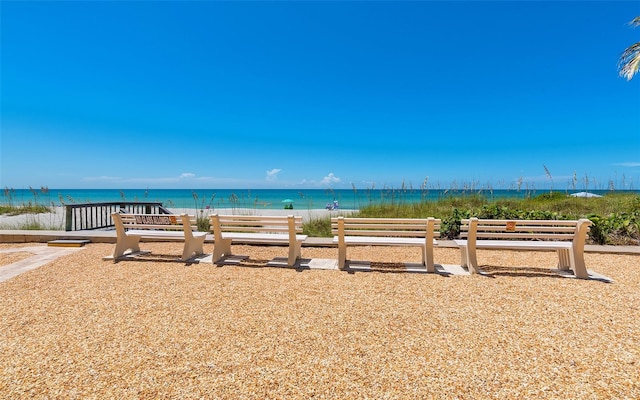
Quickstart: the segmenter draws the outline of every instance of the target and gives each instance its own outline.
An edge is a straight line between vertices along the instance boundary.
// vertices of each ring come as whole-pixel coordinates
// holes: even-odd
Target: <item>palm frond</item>
[[[626,49],[624,51],[620,57],[618,64],[618,67],[620,76],[625,78],[630,81],[638,71],[640,67],[640,42],[632,45]],[[640,16],[638,19],[640,22]]]
[[[619,75],[627,79],[628,81],[632,79],[634,75],[638,72],[640,65],[640,42],[632,45],[623,51],[618,62]],[[634,27],[640,26],[640,16],[638,16],[628,23],[628,24]]]

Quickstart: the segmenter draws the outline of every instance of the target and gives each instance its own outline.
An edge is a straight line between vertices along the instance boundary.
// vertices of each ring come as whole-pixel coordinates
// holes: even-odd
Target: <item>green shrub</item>
[[[307,222],[303,224],[303,234],[307,235],[311,237],[332,237],[331,228],[331,222],[330,217],[324,217],[322,218],[314,218]]]
[[[521,199],[502,199],[492,200],[480,195],[460,195],[445,197],[435,201],[427,201],[415,204],[379,204],[363,207],[357,215],[361,217],[418,218],[436,217],[441,219],[441,239],[454,239],[459,237],[460,220],[472,217],[492,219],[531,219],[554,220],[570,220],[588,217],[593,223],[589,236],[592,242],[598,244],[630,244],[635,245],[640,244],[640,196],[633,194],[612,192],[600,198],[575,198],[561,192],[554,192]]]
[[[210,220],[208,216],[199,216],[196,218],[196,222],[198,231],[203,232],[209,232],[210,230]]]
[[[6,204],[0,205],[0,214],[6,214],[12,216],[26,214],[48,213],[53,210],[49,207],[41,205],[33,204],[29,202],[29,203],[23,205],[17,206],[10,205]]]

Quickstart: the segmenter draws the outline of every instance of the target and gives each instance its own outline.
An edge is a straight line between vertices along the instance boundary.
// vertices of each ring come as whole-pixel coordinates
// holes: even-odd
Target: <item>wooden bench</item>
[[[439,237],[440,220],[432,218],[422,219],[378,218],[364,218],[336,217],[331,219],[333,242],[338,245],[338,265],[340,269],[344,269],[347,259],[347,246],[410,246],[422,248],[422,264],[428,272],[436,272],[433,260],[433,247],[436,242],[434,238]]]
[[[460,237],[464,239],[454,241],[461,250],[461,265],[468,267],[470,273],[479,273],[476,249],[550,250],[556,250],[559,258],[558,268],[562,270],[572,269],[575,277],[585,279],[589,278],[584,261],[584,247],[591,221],[587,219],[570,220],[500,220],[470,218],[462,220]]]
[[[214,236],[214,251],[212,259],[214,263],[224,256],[232,255],[231,244],[235,241],[247,241],[252,242],[285,244],[289,246],[287,265],[294,266],[296,261],[301,255],[301,244],[307,239],[307,235],[302,235],[302,216],[283,216],[226,215],[214,214],[210,216],[211,226]]]
[[[166,239],[183,239],[185,243],[181,259],[185,261],[196,255],[203,254],[203,247],[207,232],[197,232],[196,217],[192,215],[150,214],[139,214],[111,213],[117,234],[117,243],[113,254],[114,260],[124,256],[125,251],[129,250],[133,253],[140,253],[139,241],[143,237]]]

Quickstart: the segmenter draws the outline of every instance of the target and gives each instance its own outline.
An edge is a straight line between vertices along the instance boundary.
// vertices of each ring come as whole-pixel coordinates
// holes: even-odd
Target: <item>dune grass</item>
[[[441,234],[445,238],[455,238],[459,233],[459,219],[472,217],[502,219],[555,219],[562,220],[588,218],[593,222],[590,234],[591,241],[596,244],[633,245],[640,245],[640,196],[636,194],[613,192],[599,198],[581,198],[571,197],[562,192],[549,192],[534,197],[501,199],[491,199],[482,194],[476,193],[461,194],[457,193],[436,200],[417,203],[404,203],[400,202],[373,204],[361,208],[354,216],[368,218],[422,218],[433,217],[443,219]],[[314,236],[331,237],[330,218],[318,221],[312,221],[313,228],[309,228],[308,232],[313,232]]]
[[[0,204],[0,215],[8,215],[12,216],[16,215],[29,214],[48,213],[52,211],[50,207],[42,205],[28,203],[17,206],[12,205],[8,204]]]

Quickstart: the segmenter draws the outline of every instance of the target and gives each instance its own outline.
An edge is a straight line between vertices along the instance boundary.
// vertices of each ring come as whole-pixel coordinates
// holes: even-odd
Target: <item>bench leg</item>
[[[195,255],[200,255],[204,253],[203,248],[204,244],[205,236],[195,237],[191,240],[185,242],[182,257],[182,261],[187,261]]]
[[[571,266],[574,272],[575,278],[585,279],[589,279],[588,272],[585,265],[584,257],[584,253],[578,250],[574,247],[572,248],[570,253],[571,261]]]
[[[214,263],[224,256],[232,255],[231,248],[231,239],[224,239],[214,242],[214,250],[212,258],[212,262]]]
[[[471,249],[468,245],[460,245],[461,255],[461,266],[466,267],[470,274],[475,274],[479,272],[478,267],[477,258],[475,248]]]
[[[342,245],[341,247],[339,244],[338,255],[338,265],[339,269],[344,269],[346,264],[346,245]]]
[[[116,246],[113,255],[114,259],[120,258],[124,255],[125,251],[130,250],[133,252],[139,252],[140,250],[139,243],[141,236],[131,235],[127,235],[123,236],[118,236]]]
[[[433,259],[433,249],[428,249],[426,246],[422,248],[422,263],[426,268],[427,272],[435,273],[436,271]]]
[[[459,245],[461,261],[461,266],[466,268],[468,267],[467,254],[466,246]]]
[[[301,257],[301,247],[302,241],[297,241],[294,243],[290,244],[289,248],[288,265],[289,266],[291,267],[295,265],[297,259]]]
[[[569,270],[571,266],[571,259],[570,250],[568,249],[559,249],[557,250],[559,262],[558,263],[558,269],[563,270]]]

